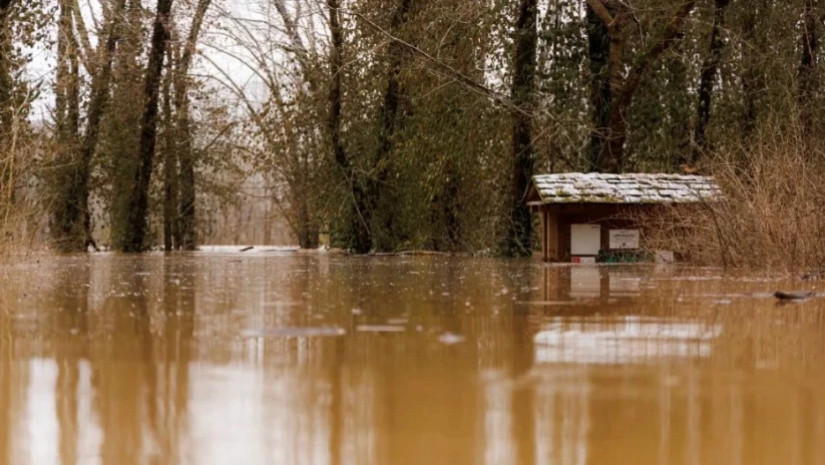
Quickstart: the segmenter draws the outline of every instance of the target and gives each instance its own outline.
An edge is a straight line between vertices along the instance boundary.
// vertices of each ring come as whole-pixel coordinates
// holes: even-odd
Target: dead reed
[[[650,248],[673,250],[679,258],[691,263],[736,268],[765,269],[792,272],[825,270],[825,159],[825,153],[813,144],[804,144],[794,140],[765,138],[756,144],[720,155],[704,166],[715,177],[724,195],[716,201],[687,207],[679,206],[669,208],[664,215],[657,215],[647,218],[650,233],[646,239]]]
[[[5,261],[14,258],[25,257],[36,251],[44,249],[41,237],[41,230],[45,224],[42,194],[36,174],[43,151],[38,139],[32,132],[26,121],[22,109],[16,109],[12,115],[10,128],[1,133],[0,141],[3,149],[0,153],[0,260]]]

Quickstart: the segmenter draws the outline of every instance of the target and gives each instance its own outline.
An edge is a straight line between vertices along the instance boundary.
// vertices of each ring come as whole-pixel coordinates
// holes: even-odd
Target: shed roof
[[[711,200],[719,195],[720,189],[711,176],[664,174],[612,174],[590,173],[564,173],[534,176],[527,200],[530,205],[572,203],[662,204],[671,203],[687,203]]]

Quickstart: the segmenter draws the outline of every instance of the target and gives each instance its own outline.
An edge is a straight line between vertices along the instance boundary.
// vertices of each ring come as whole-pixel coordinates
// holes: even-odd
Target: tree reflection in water
[[[196,254],[158,255],[61,257],[34,265],[16,265],[0,280],[0,463],[175,463],[458,464],[780,463],[803,464],[825,461],[825,401],[816,389],[825,374],[824,303],[816,299],[788,310],[761,296],[784,283],[752,278],[725,278],[712,271],[640,266],[586,267],[545,266],[534,262],[434,257],[357,258],[298,255],[232,257]],[[358,327],[393,327],[399,331],[357,331]]]

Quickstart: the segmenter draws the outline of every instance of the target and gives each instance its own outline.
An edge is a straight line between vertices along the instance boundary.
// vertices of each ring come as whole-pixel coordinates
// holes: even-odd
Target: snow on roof
[[[612,174],[590,173],[566,173],[533,176],[533,183],[535,190],[527,201],[532,204],[587,203],[612,203],[635,204],[673,203],[686,203],[712,200],[719,195],[720,189],[712,177],[706,176],[666,174]]]

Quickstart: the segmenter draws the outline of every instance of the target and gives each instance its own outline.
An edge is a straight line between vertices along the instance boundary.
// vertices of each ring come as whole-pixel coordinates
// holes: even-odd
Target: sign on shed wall
[[[594,256],[598,254],[601,247],[601,227],[597,224],[571,224],[571,255],[575,256],[582,255],[586,256],[590,255]]]
[[[638,249],[640,246],[640,235],[638,229],[613,229],[609,231],[609,245],[610,249]]]

